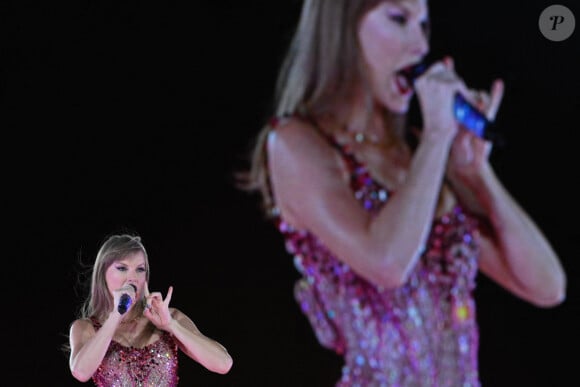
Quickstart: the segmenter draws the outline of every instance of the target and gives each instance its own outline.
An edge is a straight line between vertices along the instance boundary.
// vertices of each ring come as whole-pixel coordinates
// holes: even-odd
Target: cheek
[[[119,271],[112,269],[108,269],[110,270],[107,270],[105,278],[106,278],[106,281],[109,286],[110,287],[115,288],[119,283],[123,282],[122,276],[121,275]]]
[[[370,67],[374,68],[380,60],[380,52],[378,40],[375,33],[373,32],[374,28],[370,22],[362,24],[359,34],[359,41],[361,50],[364,58],[367,63]]]
[[[397,61],[399,55],[400,47],[392,36],[384,27],[380,27],[372,24],[369,24],[362,28],[359,35],[360,46],[364,57],[370,69],[375,76],[383,76],[395,70],[394,65]]]

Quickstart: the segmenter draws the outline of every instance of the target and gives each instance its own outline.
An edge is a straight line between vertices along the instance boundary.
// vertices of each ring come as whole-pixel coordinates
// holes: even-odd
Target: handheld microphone
[[[488,129],[491,127],[492,122],[488,120],[486,116],[466,100],[460,93],[456,93],[453,107],[455,119],[466,128],[478,136],[487,140],[492,139],[492,135]],[[399,75],[403,76],[410,85],[414,85],[415,80],[427,70],[431,63],[425,62],[421,62],[419,63],[405,68],[399,72]]]
[[[117,309],[120,314],[124,314],[130,307],[133,301],[130,295],[126,293],[123,293],[120,298],[119,303]],[[130,286],[134,289],[135,293],[137,290],[136,286],[132,284],[128,284],[128,286]]]

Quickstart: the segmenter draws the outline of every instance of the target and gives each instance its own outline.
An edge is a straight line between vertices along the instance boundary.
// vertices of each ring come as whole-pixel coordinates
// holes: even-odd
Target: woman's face
[[[428,18],[427,0],[385,0],[369,10],[361,19],[358,29],[358,37],[363,56],[368,67],[372,90],[375,100],[393,112],[404,113],[408,110],[413,90],[397,73],[402,69],[421,60],[427,53],[429,49],[426,33]]]
[[[144,254],[140,251],[130,254],[111,264],[106,271],[105,276],[106,281],[109,292],[119,289],[130,284],[134,285],[137,290],[136,299],[140,298],[139,294],[145,283],[147,274]]]

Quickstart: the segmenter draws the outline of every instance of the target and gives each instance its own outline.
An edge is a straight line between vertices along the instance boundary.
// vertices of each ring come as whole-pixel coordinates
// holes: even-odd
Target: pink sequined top
[[[101,387],[174,387],[178,385],[178,346],[173,336],[165,331],[157,341],[141,348],[123,346],[115,341],[111,341],[104,359],[92,378],[96,386]],[[93,319],[94,329],[99,329],[101,325]]]
[[[276,223],[285,240],[287,251],[294,256],[295,267],[303,276],[295,285],[295,297],[303,312],[309,320],[320,343],[342,355],[345,362],[337,387],[371,386],[375,387],[480,387],[477,362],[478,342],[478,330],[472,293],[475,287],[478,251],[473,235],[477,227],[476,219],[463,211],[459,206],[453,211],[437,219],[433,223],[425,250],[406,283],[398,288],[386,290],[367,281],[334,255],[316,236],[307,231],[294,229],[278,215]],[[339,151],[350,169],[352,194],[368,212],[375,213],[387,202],[392,194],[371,177],[365,165],[357,161],[349,151],[329,138],[332,145]]]

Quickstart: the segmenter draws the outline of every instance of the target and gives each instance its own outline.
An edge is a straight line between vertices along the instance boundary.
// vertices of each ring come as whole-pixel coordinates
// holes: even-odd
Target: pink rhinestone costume
[[[96,386],[101,387],[174,387],[178,385],[178,346],[173,336],[165,331],[160,338],[155,342],[142,348],[128,347],[112,341],[102,362],[92,378]],[[93,324],[96,330],[100,328],[100,324],[93,319]]]
[[[477,271],[478,249],[472,236],[477,230],[476,219],[463,211],[459,206],[452,211],[434,221],[425,250],[405,285],[395,289],[385,290],[369,282],[354,272],[329,251],[316,236],[307,231],[294,229],[279,216],[275,219],[278,229],[284,236],[287,251],[294,256],[295,267],[303,276],[295,285],[295,297],[303,312],[309,320],[320,344],[343,356],[345,363],[337,387],[475,387],[480,386],[477,361],[478,333],[473,296]],[[349,150],[329,138],[330,142],[341,154],[350,169],[352,190],[355,197],[368,212],[375,213],[394,193],[385,189],[372,178],[364,165],[356,160]]]

